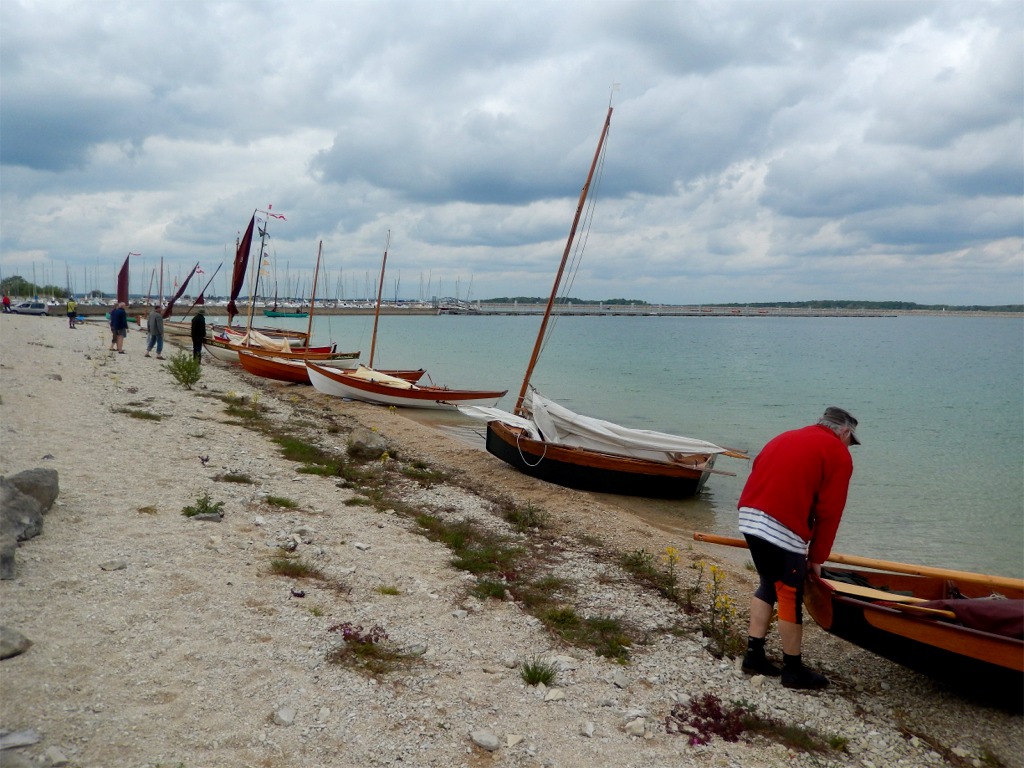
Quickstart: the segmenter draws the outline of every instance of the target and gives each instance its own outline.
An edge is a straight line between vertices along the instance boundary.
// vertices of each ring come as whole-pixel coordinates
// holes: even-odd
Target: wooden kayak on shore
[[[1024,580],[832,553],[820,578],[810,573],[805,586],[804,605],[817,624],[831,634],[974,697],[1018,708],[1024,704]],[[695,532],[695,540],[746,548],[745,540]]]

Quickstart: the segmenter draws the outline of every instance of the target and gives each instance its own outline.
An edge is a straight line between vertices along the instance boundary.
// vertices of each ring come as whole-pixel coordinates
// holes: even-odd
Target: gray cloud
[[[458,2],[154,3],[9,0],[0,7],[0,270],[4,276],[39,269],[72,274],[76,289],[112,288],[114,273],[129,249],[184,272],[196,261],[221,262],[254,209],[271,203],[289,219],[272,227],[276,253],[296,270],[312,270],[317,241],[353,277],[376,270],[387,230],[392,230],[393,268],[404,285],[472,283],[474,296],[547,293],[613,84],[621,82],[588,250],[573,293],[588,298],[633,297],[656,302],[747,301],[834,297],[993,304],[1024,301],[1024,160],[1023,8],[1016,2],[528,2],[515,6]]]

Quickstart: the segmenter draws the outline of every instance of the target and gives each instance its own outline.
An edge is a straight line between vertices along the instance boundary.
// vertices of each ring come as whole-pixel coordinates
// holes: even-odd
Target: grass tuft
[[[208,493],[204,493],[203,496],[197,498],[196,504],[187,506],[182,509],[182,515],[189,517],[193,517],[200,514],[215,514],[223,516],[224,501],[213,502]]]
[[[546,686],[551,686],[557,678],[558,670],[558,666],[553,662],[546,660],[541,657],[536,657],[531,660],[524,662],[520,665],[520,676],[527,685],[535,686],[542,684]]]
[[[271,558],[270,566],[271,574],[301,579],[327,580],[326,576],[319,568],[303,561],[301,557],[285,556]]]

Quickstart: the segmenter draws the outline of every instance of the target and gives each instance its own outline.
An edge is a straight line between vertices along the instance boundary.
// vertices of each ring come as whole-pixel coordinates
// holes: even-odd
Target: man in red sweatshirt
[[[803,666],[801,657],[803,586],[808,567],[817,575],[829,555],[844,509],[853,468],[849,446],[861,444],[856,436],[857,420],[842,408],[828,407],[817,424],[782,433],[767,443],[755,460],[739,501],[739,529],[745,535],[760,582],[751,601],[748,646],[742,665],[743,672],[781,677],[785,688],[816,689],[828,686],[828,678]],[[776,601],[778,605],[778,627],[785,661],[781,670],[765,658],[765,640]]]

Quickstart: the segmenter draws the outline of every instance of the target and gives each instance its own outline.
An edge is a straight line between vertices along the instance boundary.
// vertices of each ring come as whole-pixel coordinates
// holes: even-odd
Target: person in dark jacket
[[[201,354],[206,335],[206,320],[204,310],[200,309],[191,322],[191,336],[193,347],[193,355],[194,359],[201,362]]]
[[[815,689],[829,685],[826,677],[803,666],[801,655],[803,585],[808,569],[820,577],[821,564],[827,560],[845,507],[853,466],[849,446],[860,444],[856,434],[857,420],[842,408],[828,407],[816,424],[785,432],[769,441],[753,462],[752,470],[739,499],[739,528],[746,538],[760,583],[751,601],[748,646],[742,665],[743,672],[779,677],[786,688]],[[782,670],[767,660],[763,647],[776,601],[778,605],[778,626],[783,652]]]
[[[126,338],[128,329],[128,321],[125,302],[121,302],[117,306],[110,314],[110,326],[112,331],[113,341],[119,354],[125,354],[123,347],[124,339]]]

